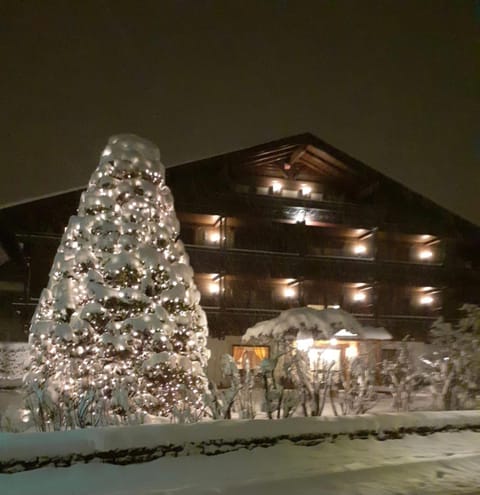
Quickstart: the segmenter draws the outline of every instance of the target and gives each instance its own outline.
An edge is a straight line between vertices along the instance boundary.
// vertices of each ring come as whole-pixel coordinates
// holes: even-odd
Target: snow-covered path
[[[409,435],[400,440],[379,441],[374,438],[351,440],[345,437],[339,439],[334,443],[326,443],[309,447],[294,445],[286,440],[271,448],[238,451],[215,456],[188,456],[176,458],[164,458],[148,463],[124,466],[117,466],[99,463],[77,464],[67,468],[48,468],[0,476],[0,494],[5,495],[129,495],[201,495],[226,494],[230,495],[251,494],[299,495],[354,494],[358,495],[387,494],[395,495],[416,494],[480,494],[480,433],[469,431],[438,433],[429,436]]]

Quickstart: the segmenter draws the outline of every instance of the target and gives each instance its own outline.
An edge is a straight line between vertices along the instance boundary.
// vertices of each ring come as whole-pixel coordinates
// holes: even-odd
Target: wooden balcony
[[[177,194],[175,203],[177,210],[186,212],[191,211],[200,214],[215,215],[244,218],[257,218],[296,222],[300,210],[310,222],[335,225],[350,225],[360,228],[372,228],[378,226],[382,222],[379,210],[361,205],[343,202],[314,201],[298,198],[288,198],[250,194],[239,194],[219,193],[212,197],[195,198],[192,202],[192,196]]]
[[[463,282],[473,282],[480,277],[480,273],[474,270],[465,270],[460,272],[441,265],[376,260],[372,258],[349,257],[342,255],[303,255],[299,253],[289,252],[211,247],[190,244],[186,246],[194,271],[200,273],[214,273],[223,272],[234,275],[242,274],[248,277],[293,278],[302,277],[306,279],[329,278],[347,281],[382,282],[395,283],[408,285],[433,286],[453,285]]]

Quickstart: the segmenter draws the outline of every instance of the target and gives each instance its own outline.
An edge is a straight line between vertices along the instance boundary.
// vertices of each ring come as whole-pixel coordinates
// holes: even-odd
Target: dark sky
[[[208,1],[201,0],[153,1],[42,1],[0,0],[0,160],[1,166],[0,205],[85,185],[110,134],[133,131],[158,143],[167,167],[308,131],[480,225],[479,53],[480,4],[468,0],[336,1],[268,0]]]

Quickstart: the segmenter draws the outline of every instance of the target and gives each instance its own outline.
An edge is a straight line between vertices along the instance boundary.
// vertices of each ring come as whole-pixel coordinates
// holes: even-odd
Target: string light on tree
[[[71,217],[54,260],[47,288],[43,290],[30,329],[32,360],[26,383],[34,414],[42,415],[39,421],[48,428],[66,428],[98,424],[99,418],[128,420],[149,414],[169,416],[174,409],[193,412],[201,408],[206,382],[204,371],[208,359],[206,315],[199,305],[200,295],[194,283],[188,256],[179,237],[179,223],[175,214],[172,195],[164,180],[164,171],[158,148],[146,140],[130,135],[118,135],[111,138],[80,202],[77,215]]]

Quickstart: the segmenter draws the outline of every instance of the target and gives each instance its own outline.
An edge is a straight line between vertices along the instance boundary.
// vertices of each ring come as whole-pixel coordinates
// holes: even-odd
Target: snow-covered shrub
[[[389,387],[393,400],[392,406],[395,411],[406,411],[410,410],[414,397],[415,390],[422,378],[422,372],[416,364],[409,350],[407,336],[400,344],[400,348],[395,360],[382,362],[382,374]]]
[[[375,406],[377,398],[374,387],[375,383],[375,371],[369,364],[369,359],[365,356],[358,356],[358,357],[346,360],[346,367],[339,374],[339,383],[342,390],[337,389],[332,398],[336,396],[342,415],[354,415],[363,414]],[[337,412],[334,400],[332,400],[332,405],[335,414]]]
[[[4,411],[0,411],[0,431],[15,433],[20,433],[26,431],[31,425],[30,416],[28,411],[12,406],[8,406]]]
[[[237,398],[236,405],[240,418],[245,419],[255,419],[256,413],[254,398],[255,378],[255,374],[253,369],[251,369],[249,360],[246,359],[244,367],[244,373],[242,378],[241,376],[241,386]]]
[[[214,419],[231,419],[233,410],[237,410],[240,417],[246,419],[253,419],[256,414],[253,398],[254,376],[247,363],[244,375],[242,376],[232,356],[228,354],[224,354],[221,358],[221,363],[222,379],[229,383],[229,387],[225,389],[219,390],[213,382],[209,381],[209,391],[205,393],[204,401],[208,410],[210,416]]]
[[[465,315],[455,326],[441,319],[437,320],[431,329],[432,343],[436,350],[433,355],[423,359],[428,368],[427,372],[430,380],[435,406],[447,410],[471,408],[476,406],[475,396],[480,387],[480,308],[475,305],[465,305],[461,308]]]
[[[301,395],[301,406],[304,416],[321,416],[325,406],[327,398],[331,397],[333,380],[336,372],[334,370],[335,362],[323,359],[321,354],[318,354],[314,362],[311,362],[308,353],[297,349],[294,354],[294,364],[292,376],[295,383]]]
[[[269,419],[291,417],[299,406],[301,400],[301,396],[298,388],[294,386],[292,379],[292,375],[295,364],[295,349],[287,342],[282,342],[272,346],[274,350],[271,357],[262,361],[259,370],[259,374],[263,388],[264,404],[264,409]]]
[[[43,387],[33,385],[26,399],[26,407],[30,414],[31,421],[38,431],[53,431],[63,429],[73,429],[78,427],[115,425],[119,424],[137,424],[124,415],[113,414],[107,407],[105,401],[98,397],[98,390],[90,388],[80,397],[68,397],[59,402],[58,394],[55,387],[49,387],[47,382]]]

